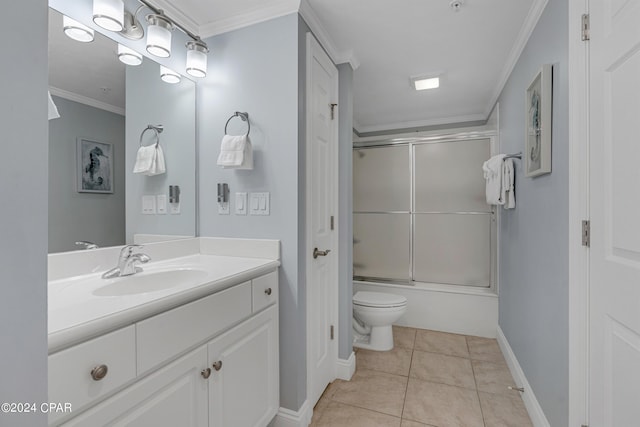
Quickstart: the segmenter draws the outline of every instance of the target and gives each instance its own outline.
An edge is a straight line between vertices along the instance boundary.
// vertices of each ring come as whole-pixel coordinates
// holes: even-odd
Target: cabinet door
[[[209,382],[209,419],[210,427],[265,427],[276,414],[279,406],[278,320],[277,306],[273,306],[210,342],[208,346],[209,366],[213,370]]]
[[[108,425],[113,426],[148,427],[169,426],[192,427],[205,427],[208,423],[207,405],[208,381],[202,374],[202,370],[206,368],[207,358],[207,348],[203,346],[152,374],[68,422],[63,426],[84,426],[91,427]]]

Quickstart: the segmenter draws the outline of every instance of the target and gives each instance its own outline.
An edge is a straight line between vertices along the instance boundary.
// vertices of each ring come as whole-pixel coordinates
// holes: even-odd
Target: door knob
[[[319,256],[326,256],[329,254],[330,250],[328,249],[323,251],[319,251],[317,247],[315,247],[313,253],[313,258],[315,259]]]
[[[211,370],[210,368],[206,368],[201,371],[201,375],[203,378],[207,379],[209,378],[211,374]]]
[[[212,366],[216,371],[220,371],[220,370],[222,367],[222,360],[215,362],[212,365]]]

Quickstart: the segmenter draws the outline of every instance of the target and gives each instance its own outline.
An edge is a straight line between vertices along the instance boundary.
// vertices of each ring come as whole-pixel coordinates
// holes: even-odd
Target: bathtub
[[[435,330],[439,331],[492,338],[496,338],[498,323],[498,296],[494,289],[424,283],[417,283],[410,285],[354,280],[353,285],[353,292],[364,291],[382,292],[398,294],[406,297],[408,301],[407,313],[398,321],[395,325]]]

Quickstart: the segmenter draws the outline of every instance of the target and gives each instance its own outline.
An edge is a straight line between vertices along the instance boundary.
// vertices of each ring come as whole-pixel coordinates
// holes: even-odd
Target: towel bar
[[[240,117],[242,121],[246,121],[248,127],[246,135],[248,136],[250,132],[250,125],[249,116],[247,112],[240,112],[236,111],[226,122],[224,132],[226,136],[227,134],[227,128],[230,121],[235,117]]]
[[[149,130],[153,130],[155,134],[156,142],[156,146],[160,145],[159,144],[159,134],[163,132],[163,125],[157,125],[155,126],[150,124],[143,130],[140,136],[139,146],[142,147],[142,140],[145,133]]]

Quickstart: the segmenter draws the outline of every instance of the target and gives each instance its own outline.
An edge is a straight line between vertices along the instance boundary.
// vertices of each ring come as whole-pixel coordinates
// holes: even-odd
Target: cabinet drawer
[[[265,275],[252,280],[252,304],[253,312],[259,311],[265,307],[275,303],[278,301],[278,272],[274,271]]]
[[[135,342],[135,326],[129,326],[51,355],[48,357],[49,402],[70,402],[75,413],[91,402],[108,393],[136,377]],[[106,376],[99,380],[93,379],[91,370],[104,364],[107,368]],[[57,414],[53,411],[49,416],[50,423],[62,417],[64,413]]]
[[[241,284],[142,321],[136,324],[137,371],[139,375],[186,350],[247,317],[251,314],[251,282]]]

